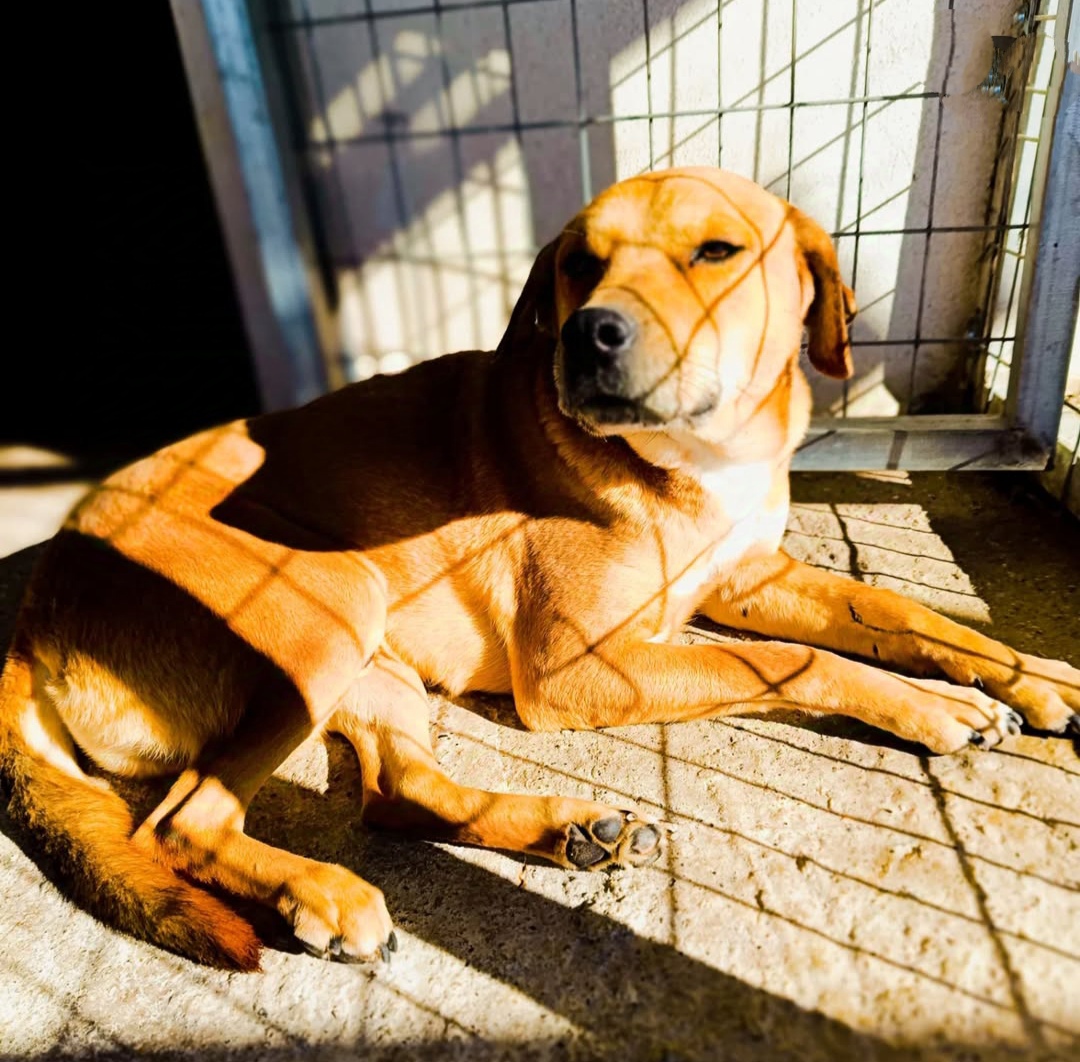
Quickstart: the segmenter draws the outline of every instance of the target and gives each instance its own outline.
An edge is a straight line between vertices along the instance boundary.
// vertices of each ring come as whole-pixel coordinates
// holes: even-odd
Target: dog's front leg
[[[1022,713],[1030,724],[1038,729],[1060,732],[1070,725],[1080,730],[1080,671],[1066,663],[1023,654],[887,589],[877,588],[812,567],[781,553],[743,565],[704,601],[701,612],[717,623],[774,637],[803,642],[896,665],[917,674],[942,674],[957,683],[978,686]]]
[[[1000,741],[1020,721],[1008,708],[976,689],[953,686],[945,682],[901,677],[811,647],[774,642],[692,645],[671,645],[605,640],[556,657],[547,652],[517,658],[514,691],[520,717],[531,729],[594,728],[652,722],[670,722],[793,707],[818,712],[848,715],[939,752],[952,752],[969,745],[985,748]]]
[[[521,852],[543,857],[571,869],[600,869],[617,865],[630,866],[651,863],[659,856],[660,830],[629,809],[571,797],[491,792],[456,783],[440,766],[431,747],[428,697],[418,673],[386,649],[341,704],[328,726],[350,740],[361,764],[364,822],[371,826],[401,831],[416,837]]]

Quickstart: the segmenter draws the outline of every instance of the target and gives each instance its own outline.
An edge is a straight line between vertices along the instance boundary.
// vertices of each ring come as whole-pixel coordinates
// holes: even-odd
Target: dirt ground
[[[597,734],[532,735],[517,728],[507,702],[434,702],[431,713],[440,758],[453,776],[489,787],[633,802],[670,826],[666,855],[648,869],[592,875],[527,864],[519,857],[370,835],[357,825],[358,776],[351,754],[337,742],[302,749],[257,798],[248,823],[259,838],[354,868],[385,891],[402,946],[390,965],[374,969],[329,964],[271,949],[259,975],[212,972],[114,933],[68,902],[43,872],[38,854],[0,813],[0,1056],[211,1059],[586,1060],[949,1060],[1080,1059],[1080,760],[1073,742],[1024,734],[992,752],[932,758],[855,722],[776,717],[628,728]],[[787,549],[805,559],[912,595],[1025,650],[1080,661],[1080,529],[1008,478],[979,475],[797,476]],[[80,488],[56,483],[0,490],[0,555],[46,535]],[[20,589],[35,550],[0,559],[0,637],[6,641]]]

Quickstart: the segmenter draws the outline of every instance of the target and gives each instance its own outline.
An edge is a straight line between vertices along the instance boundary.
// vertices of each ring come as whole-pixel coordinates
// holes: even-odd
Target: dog
[[[457,353],[333,392],[301,408],[224,425],[181,441],[111,476],[75,508],[33,571],[0,684],[0,756],[12,812],[57,860],[74,896],[116,927],[203,963],[246,971],[259,967],[260,940],[232,897],[275,909],[305,950],[339,962],[386,958],[397,942],[381,892],[349,871],[274,848],[244,834],[245,808],[293,749],[320,730],[345,736],[360,759],[363,823],[428,838],[527,853],[576,870],[649,863],[661,850],[659,828],[632,810],[587,800],[487,792],[456,784],[439,768],[430,743],[427,688],[512,694],[522,723],[532,729],[615,727],[791,708],[851,716],[940,753],[995,745],[1021,725],[1059,733],[1079,722],[1080,672],[1067,664],[1022,654],[896,594],[808,567],[779,550],[787,516],[789,463],[809,423],[810,393],[798,361],[805,326],[813,368],[837,379],[852,373],[848,325],[856,309],[826,232],[795,207],[728,171],[689,167],[630,178],[598,196],[538,255],[497,351]],[[176,777],[161,803],[139,824],[107,777]],[[769,640],[683,645],[676,636],[694,612]]]

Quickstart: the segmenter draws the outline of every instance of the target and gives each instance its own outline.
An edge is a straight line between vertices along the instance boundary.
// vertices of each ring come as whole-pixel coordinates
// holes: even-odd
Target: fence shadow
[[[354,1040],[313,1045],[305,1041],[271,1049],[217,1045],[148,1052],[139,1047],[137,1031],[125,1025],[114,1047],[95,1050],[95,1057],[276,1059],[337,1057],[360,1050],[367,1058],[468,1059],[586,1058],[703,1060],[719,1057],[758,1062],[789,1059],[888,1060],[968,1057],[987,1062],[1033,1056],[999,1044],[961,1045],[947,1042],[899,1047],[712,967],[668,942],[643,936],[585,904],[570,908],[431,844],[407,843],[366,833],[358,828],[359,778],[352,754],[341,741],[328,742],[328,789],[323,793],[276,777],[269,782],[252,805],[248,822],[252,835],[313,858],[344,863],[384,890],[397,924],[412,936],[530,998],[580,1030],[579,1037],[568,1042],[505,1042],[480,1036],[395,1045]],[[0,561],[0,638],[10,632],[14,602],[39,547]],[[78,1057],[79,1048],[59,1044],[47,1057]],[[99,959],[87,977],[109,978],[108,959]],[[4,814],[0,814],[0,831],[23,842]],[[981,914],[992,934],[995,930],[985,909]],[[868,493],[880,495],[880,484],[869,484]],[[27,856],[37,863],[38,853],[24,847]],[[634,889],[634,873],[629,872],[626,887]],[[214,990],[229,995],[227,984]]]
[[[251,806],[250,832],[264,841],[319,859],[335,858],[383,889],[398,926],[475,970],[530,997],[580,1030],[571,1040],[514,1042],[477,1035],[403,1044],[371,1043],[362,1038],[328,1043],[297,1042],[281,1047],[216,1044],[148,1051],[140,1045],[138,1030],[119,1021],[112,1048],[94,1048],[93,1058],[181,1060],[218,1058],[233,1060],[355,1057],[428,1060],[473,1059],[735,1059],[741,1062],[801,1062],[818,1059],[894,1062],[912,1058],[911,1047],[896,1046],[713,968],[669,944],[642,936],[586,906],[566,907],[434,846],[361,835],[342,826],[356,806],[355,766],[344,742],[329,742],[330,791],[322,794],[275,777]],[[981,1045],[966,1057],[995,1062],[1021,1058],[1013,1047]],[[936,1044],[918,1055],[922,1059],[953,1058],[956,1045]],[[78,1045],[58,1046],[43,1058],[82,1058]],[[0,832],[23,845],[20,831],[0,811]],[[107,958],[99,960],[85,976],[96,980],[110,977]],[[357,971],[358,991],[363,991],[364,977]]]

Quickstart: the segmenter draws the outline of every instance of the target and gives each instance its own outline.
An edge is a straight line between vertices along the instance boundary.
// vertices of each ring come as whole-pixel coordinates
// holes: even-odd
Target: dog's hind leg
[[[430,740],[428,697],[417,673],[386,652],[380,654],[328,723],[328,728],[346,737],[356,750],[362,773],[364,823],[373,827],[396,830],[419,838],[468,844],[536,855],[572,869],[599,869],[615,865],[639,865],[653,862],[659,854],[659,829],[628,810],[582,799],[500,793],[459,785],[442,770],[435,757]]]
[[[228,749],[199,763],[178,778],[163,801],[135,833],[133,841],[187,876],[276,909],[289,924],[299,943],[312,954],[341,961],[360,961],[386,955],[395,946],[390,919],[381,892],[342,866],[321,863],[257,841],[243,832],[246,807],[269,776],[297,746],[318,728],[306,704],[296,691],[279,689],[258,699],[229,740]]]

